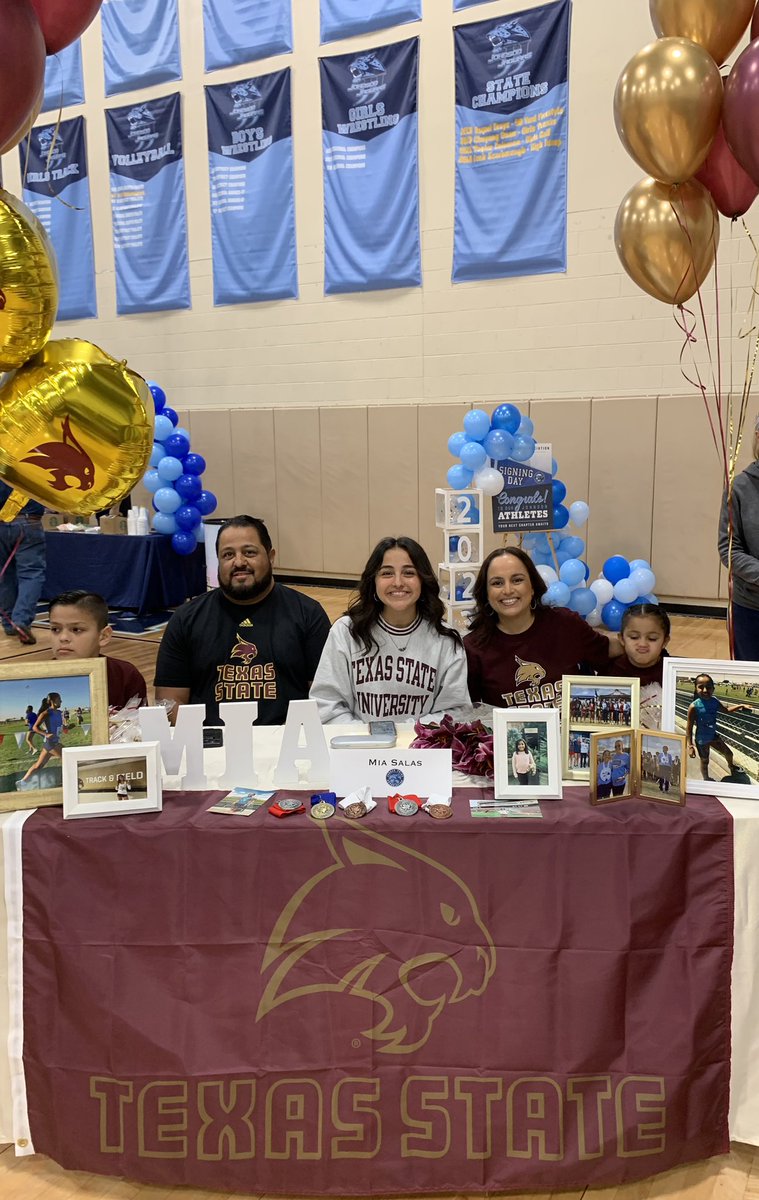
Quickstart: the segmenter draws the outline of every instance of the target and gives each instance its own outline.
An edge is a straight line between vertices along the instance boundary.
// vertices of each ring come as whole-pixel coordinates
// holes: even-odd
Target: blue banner
[[[180,97],[176,93],[150,101],[106,110],[110,172],[111,200],[116,273],[117,313],[122,314],[190,307],[190,295]]]
[[[322,95],[325,223],[325,292],[329,294],[421,285],[418,200],[417,89],[419,43],[416,39],[320,60]]]
[[[354,0],[320,0],[320,42],[324,43],[420,20],[422,15],[421,0],[362,0],[358,3]]]
[[[522,12],[454,28],[456,87],[456,160],[453,282],[566,271],[567,150],[568,134],[568,61],[571,0],[561,0]]]
[[[453,0],[453,11],[459,11],[477,5],[481,5],[488,2],[493,2],[493,0]]]
[[[203,0],[205,72],[293,51],[291,0]]]
[[[33,127],[31,141],[27,138],[19,146],[22,175],[26,166],[22,198],[46,228],[56,253],[59,277],[59,306],[57,316],[58,321],[97,316],[95,272],[84,117],[78,117],[55,124]]]
[[[296,297],[298,292],[291,119],[290,68],[272,74],[227,84],[206,86],[206,97],[211,195],[214,305]]]
[[[46,60],[43,102],[41,111],[46,112],[84,102],[84,88],[82,62],[81,41],[78,39],[56,54],[48,56]]]
[[[177,0],[104,0],[101,8],[106,97],[163,82],[182,79],[177,8]]]

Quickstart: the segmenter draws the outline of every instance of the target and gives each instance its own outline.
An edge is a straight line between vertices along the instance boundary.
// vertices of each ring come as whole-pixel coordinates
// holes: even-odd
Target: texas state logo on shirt
[[[502,693],[501,698],[505,706],[510,707],[536,706],[534,707],[557,706],[561,699],[561,679],[555,683],[544,683],[546,671],[542,665],[536,662],[522,659],[515,653],[514,658],[516,666],[514,680],[516,687],[513,692]]]
[[[215,702],[277,700],[277,685],[274,663],[255,663],[259,653],[257,646],[251,639],[251,620],[247,618],[239,624],[235,640],[228,653],[228,662],[217,665],[217,680],[215,684],[214,694]]]

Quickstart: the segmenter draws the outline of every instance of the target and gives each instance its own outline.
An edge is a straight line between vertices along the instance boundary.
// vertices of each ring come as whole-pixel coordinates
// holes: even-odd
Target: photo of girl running
[[[696,676],[694,698],[688,709],[686,731],[686,739],[689,757],[694,758],[698,755],[702,778],[709,781],[709,762],[711,750],[717,751],[725,758],[728,769],[728,777],[734,773],[734,753],[717,730],[717,720],[719,713],[753,712],[751,705],[741,703],[735,704],[726,704],[714,696],[715,684],[710,674],[703,673]]]
[[[60,743],[60,737],[63,730],[63,715],[61,711],[61,695],[57,692],[52,692],[43,699],[36,722],[30,732],[40,734],[43,738],[43,747],[36,762],[29,768],[20,782],[25,783],[39,770],[44,767],[53,756],[60,759],[62,755]]]

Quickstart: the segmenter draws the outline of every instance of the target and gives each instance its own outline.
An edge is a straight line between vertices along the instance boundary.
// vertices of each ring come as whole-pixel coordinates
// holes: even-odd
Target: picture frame
[[[63,778],[62,753],[65,748],[81,748],[108,741],[108,710],[106,660],[101,658],[62,661],[40,661],[14,660],[0,664],[0,812],[63,804]],[[52,696],[59,697],[46,710],[41,703]],[[37,732],[29,722],[30,715],[41,721]],[[48,712],[47,720],[41,720],[43,712]]]
[[[590,733],[590,801],[593,806],[611,803],[637,796],[637,731],[632,727],[619,727],[608,731]]]
[[[629,729],[639,725],[640,711],[640,681],[636,678],[627,677],[564,675],[562,680],[561,723],[562,751],[562,775],[565,780],[590,782],[590,735],[595,732],[612,731],[615,727]]]
[[[559,710],[555,708],[500,709],[493,708],[494,796],[496,800],[560,799],[562,795]],[[522,764],[516,757],[518,750],[525,756]],[[524,765],[528,770],[518,772],[519,765]],[[520,751],[519,742],[525,742],[525,749]]]
[[[160,743],[148,742],[107,744],[67,749],[63,753],[63,819],[77,819],[117,815],[121,816],[162,811],[162,801]]]
[[[759,663],[755,662],[671,657],[663,660],[662,725],[685,737],[685,791],[692,794],[713,795],[718,797],[759,799],[759,750],[751,739],[759,737]],[[700,675],[712,681],[712,691],[707,684],[703,695],[697,692],[697,681]],[[712,738],[699,737],[699,731],[707,735],[711,729],[715,733]],[[693,708],[696,700],[702,701],[697,709]],[[717,700],[717,708],[710,704],[710,700]]]
[[[639,729],[636,752],[637,795],[646,800],[683,807],[686,802],[686,780],[684,766],[686,758],[686,741],[684,735],[656,730]]]

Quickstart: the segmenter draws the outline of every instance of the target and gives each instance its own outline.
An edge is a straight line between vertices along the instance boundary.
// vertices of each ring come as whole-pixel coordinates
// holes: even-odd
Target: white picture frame
[[[662,727],[686,736],[685,789],[687,793],[713,795],[717,797],[759,799],[759,745],[755,750],[749,737],[759,737],[759,662],[681,658],[671,657],[663,661],[662,712]],[[695,682],[699,675],[709,676],[715,682],[713,695],[721,705],[716,717],[716,739],[708,743],[708,752],[705,759],[698,748],[698,721],[694,719],[688,746],[688,716],[691,704],[697,698]],[[709,775],[716,771],[721,778],[702,778],[704,760]],[[730,757],[734,768],[727,777],[723,774],[730,766]]]
[[[507,800],[550,799],[562,799],[561,774],[560,720],[558,708],[530,708],[493,708],[494,786],[495,799]],[[515,770],[515,751],[519,740],[526,741],[526,751],[535,766],[528,771],[528,782],[523,783]]]
[[[107,816],[121,816],[162,811],[161,761],[158,741],[150,742],[106,744],[63,750],[63,819],[78,819]]]

